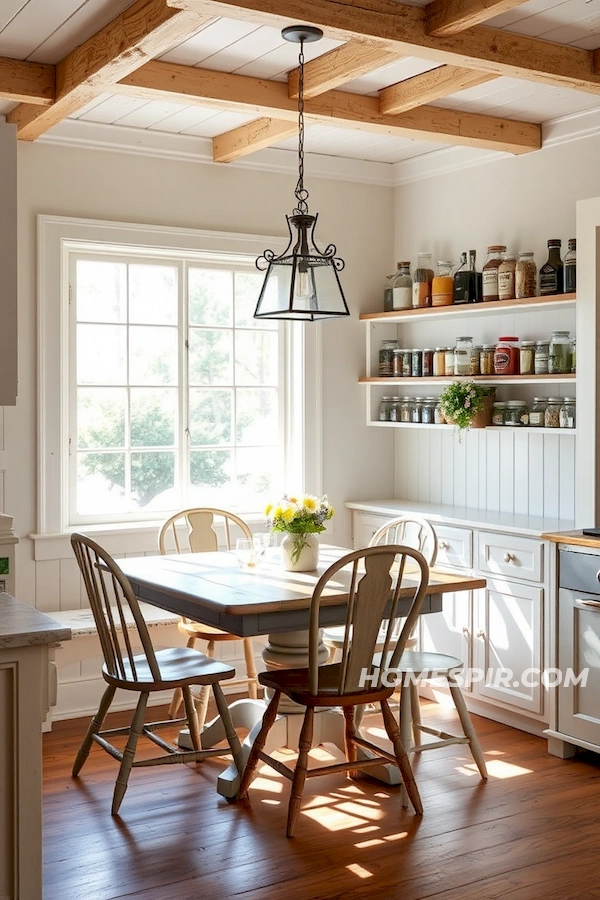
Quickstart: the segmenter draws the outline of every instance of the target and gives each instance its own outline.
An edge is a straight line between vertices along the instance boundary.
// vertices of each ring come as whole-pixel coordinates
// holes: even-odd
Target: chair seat
[[[451,670],[463,669],[463,662],[455,657],[439,653],[423,651],[404,651],[397,668],[400,673],[409,673],[419,676],[437,677],[446,675]],[[381,665],[382,653],[374,655],[374,661],[376,665]]]
[[[344,642],[344,626],[336,626],[322,629],[322,638],[325,645],[337,650],[342,649]],[[378,636],[376,649],[382,650],[384,645],[386,634],[386,629],[382,628]],[[407,648],[417,646],[417,636],[410,636],[406,644]]]
[[[314,695],[309,692],[309,668],[301,668],[277,670],[260,673],[257,678],[262,685],[276,691],[281,691],[297,703],[309,707],[328,707],[361,705],[376,702],[389,697],[393,694],[394,686],[381,688],[376,690],[369,688],[340,696],[339,691],[341,664],[319,666],[318,672],[319,676],[318,693]]]
[[[189,620],[182,619],[178,624],[178,630],[182,633],[202,640],[213,641],[237,641],[241,639],[239,635],[224,631],[218,628]]]
[[[144,655],[134,656],[136,679],[132,676],[132,668],[128,660],[123,660],[126,677],[121,678],[111,675],[104,664],[102,672],[105,682],[120,688],[131,690],[152,692],[194,684],[203,685],[235,677],[235,669],[222,661],[209,658],[196,650],[185,647],[158,650],[154,653],[161,672],[161,681],[155,681]]]

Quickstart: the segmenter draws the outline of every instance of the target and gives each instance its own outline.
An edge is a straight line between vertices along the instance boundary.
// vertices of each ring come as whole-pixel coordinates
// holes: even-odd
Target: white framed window
[[[39,388],[40,402],[39,455],[39,534],[59,534],[84,525],[134,524],[162,519],[173,510],[189,505],[219,505],[247,515],[261,515],[265,504],[286,490],[320,490],[319,331],[299,323],[260,322],[252,317],[262,277],[253,261],[266,247],[282,242],[272,238],[39,216]]]

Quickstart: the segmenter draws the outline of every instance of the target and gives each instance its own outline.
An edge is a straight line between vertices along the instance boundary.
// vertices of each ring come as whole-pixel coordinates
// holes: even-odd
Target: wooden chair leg
[[[243,754],[239,738],[235,730],[227,702],[221,686],[218,682],[214,682],[212,686],[217,707],[233,757],[238,773],[242,775],[244,765],[243,762]]]
[[[189,685],[182,688],[182,692],[185,710],[193,748],[196,752],[201,750],[201,744],[198,723],[198,718],[196,708],[190,687]]]
[[[137,743],[143,729],[145,712],[149,694],[145,692],[140,695],[129,730],[128,740],[123,755],[114,790],[111,813],[116,816],[127,788],[129,776],[132,768]]]
[[[357,747],[355,740],[357,728],[361,723],[356,721],[359,715],[359,710],[364,710],[364,706],[357,707],[345,706],[343,709],[345,720],[345,737],[344,735],[346,757],[348,762],[356,762],[358,755]],[[349,770],[347,776],[351,779],[357,776],[357,770]]]
[[[179,709],[183,699],[183,694],[181,688],[177,688],[173,693],[173,695],[168,712],[169,719],[177,719]],[[186,646],[189,648],[194,648],[197,638],[193,635],[189,637]]]
[[[380,703],[383,719],[387,734],[392,742],[399,770],[409,798],[415,810],[415,814],[422,815],[423,809],[421,800],[409,759],[400,737],[400,733],[398,725],[394,717],[386,700],[381,700]]]
[[[314,707],[307,707],[299,739],[299,754],[294,772],[288,809],[287,828],[287,838],[294,837],[295,828],[300,810],[305,782],[308,768],[308,755],[312,746],[314,718]]]
[[[421,747],[421,726],[422,724],[420,706],[420,700],[417,683],[411,680],[410,687],[411,712],[413,739],[413,743],[415,747]]]
[[[281,691],[276,691],[273,696],[264,714],[261,728],[253,744],[247,761],[245,766],[237,796],[237,799],[245,799],[259,761],[259,755],[264,747],[268,733],[275,721],[281,695]]]
[[[91,746],[93,742],[93,736],[101,730],[103,723],[116,691],[115,687],[108,685],[102,697],[98,711],[89,724],[86,734],[78,751],[72,770],[72,775],[77,776],[88,757]]]
[[[196,707],[198,719],[198,724],[199,732],[201,733],[205,724],[210,696],[210,685],[206,685],[201,687],[198,698],[196,702]],[[206,655],[210,658],[214,658],[214,653],[215,645],[214,641],[209,641],[207,645]]]
[[[473,725],[461,690],[453,677],[449,674],[447,678],[450,691],[461,722],[464,733],[468,739],[471,752],[483,780],[487,780],[488,777],[485,759],[475,729]]]
[[[257,675],[254,657],[254,652],[252,640],[249,638],[244,638],[243,643],[247,676],[248,680],[248,694],[251,699],[257,699]]]

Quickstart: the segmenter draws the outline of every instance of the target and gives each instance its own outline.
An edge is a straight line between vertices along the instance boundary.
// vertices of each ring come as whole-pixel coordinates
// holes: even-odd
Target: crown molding
[[[77,120],[68,118],[38,138],[35,143],[51,144],[147,156],[197,164],[226,165],[212,161],[212,140],[207,138]],[[310,158],[310,176],[385,186],[393,186],[393,168],[392,164],[307,153]],[[298,159],[295,152],[269,148],[227,164],[228,167],[273,172],[297,174]]]

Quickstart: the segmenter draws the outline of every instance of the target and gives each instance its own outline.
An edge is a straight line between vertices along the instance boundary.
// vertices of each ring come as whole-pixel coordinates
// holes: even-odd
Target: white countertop
[[[522,534],[539,537],[544,533],[571,531],[575,526],[573,521],[540,516],[533,516],[464,507],[459,507],[397,499],[391,500],[372,500],[350,501],[345,503],[345,507],[391,518],[409,512],[419,514],[433,522],[452,524],[481,528],[490,528],[496,531],[518,532]]]
[[[71,630],[63,626],[47,615],[24,603],[7,593],[0,593],[0,649],[55,643],[71,638]]]

